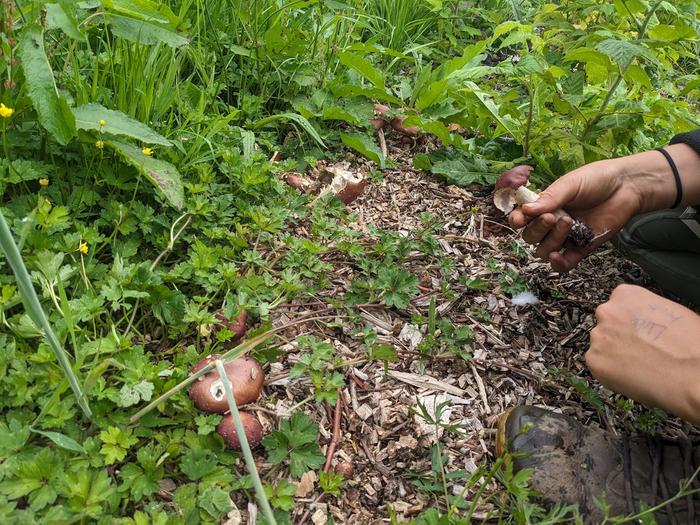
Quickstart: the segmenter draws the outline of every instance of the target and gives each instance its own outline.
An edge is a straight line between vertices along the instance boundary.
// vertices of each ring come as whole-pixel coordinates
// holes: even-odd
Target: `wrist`
[[[616,169],[623,182],[622,183],[636,194],[639,201],[639,208],[638,213],[642,213],[669,208],[675,203],[678,195],[676,183],[670,163],[660,151],[649,151],[612,160],[616,165]],[[681,201],[681,206],[693,205],[700,203],[700,158],[694,150],[685,144],[676,144],[665,148],[679,171],[683,197]]]

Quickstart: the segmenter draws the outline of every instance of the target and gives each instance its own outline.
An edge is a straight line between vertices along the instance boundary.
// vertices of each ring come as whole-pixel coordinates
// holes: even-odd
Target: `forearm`
[[[639,197],[641,208],[639,213],[643,213],[671,207],[676,199],[677,191],[675,181],[670,164],[659,151],[649,151],[613,160],[618,165],[622,178],[634,188]],[[695,205],[700,204],[700,155],[687,144],[674,144],[665,148],[672,158],[678,169],[681,181],[683,196],[681,206]]]

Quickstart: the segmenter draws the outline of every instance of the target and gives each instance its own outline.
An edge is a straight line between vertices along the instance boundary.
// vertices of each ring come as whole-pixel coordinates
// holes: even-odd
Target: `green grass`
[[[372,300],[404,312],[419,278],[400,266],[412,250],[435,256],[434,219],[410,238],[378,231],[370,248],[348,224],[348,211],[333,200],[310,203],[280,180],[282,171],[308,169],[320,159],[335,160],[348,148],[388,166],[367,121],[380,100],[437,140],[439,149],[415,157],[416,166],[455,184],[488,183],[505,167],[526,160],[534,165],[539,180],[551,179],[582,163],[663,144],[672,134],[697,126],[697,16],[690,1],[674,3],[573,1],[564,3],[349,0],[345,2],[288,0],[125,0],[48,3],[28,0],[0,3],[0,101],[15,112],[1,119],[0,199],[3,218],[0,270],[0,517],[1,523],[219,523],[233,507],[229,495],[253,499],[253,485],[214,431],[219,416],[197,413],[183,391],[191,365],[208,353],[227,352],[225,337],[210,335],[215,310],[246,308],[261,329],[251,348],[263,362],[280,360],[276,339],[267,340],[271,310],[288,299],[304,299],[328,288],[333,266],[324,257],[330,246],[339,246],[364,279],[350,283],[346,299],[358,304]],[[494,463],[484,463],[474,475],[445,471],[441,448],[436,447],[431,471],[415,473],[415,480],[435,503],[416,523],[467,523],[480,506],[490,504],[503,523],[565,523],[568,509],[544,510],[532,501],[525,479]],[[317,386],[256,459],[275,460],[275,472],[289,481],[261,480],[278,523],[286,523],[294,506],[294,484],[299,480],[279,445],[287,439],[293,452],[313,466],[319,462],[318,428],[299,411],[318,412],[335,399],[344,363],[318,340],[305,340],[304,360],[294,371]],[[470,331],[436,318],[434,309],[422,313],[432,328],[420,357],[439,352],[455,353],[473,337]],[[343,309],[372,355],[357,358],[394,361],[396,352],[376,343],[377,334],[350,309]],[[514,290],[522,285],[519,274],[497,269],[493,279]],[[454,499],[445,485],[467,476],[466,498]],[[328,473],[321,480],[329,498],[345,488]],[[176,486],[169,505],[157,495],[164,478]],[[502,498],[480,489],[479,478],[491,479]],[[296,234],[300,221],[310,224],[311,239]],[[283,161],[269,162],[276,151]]]

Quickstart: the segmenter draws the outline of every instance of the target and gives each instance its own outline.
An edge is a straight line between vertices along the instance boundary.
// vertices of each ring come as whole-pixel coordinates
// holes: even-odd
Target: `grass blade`
[[[216,368],[224,388],[225,393],[241,447],[242,451],[259,503],[262,508],[264,514],[268,525],[276,525],[276,521],[269,503],[266,497],[262,483],[256,467],[255,462],[244,429],[236,403],[222,361],[218,358],[215,362]]]
[[[27,312],[35,323],[43,330],[47,340],[57,359],[77,399],[78,404],[87,418],[92,418],[92,413],[82,391],[65,352],[52,329],[32,284],[31,279],[3,214],[0,211],[0,248],[4,253],[15,276],[22,300]]]

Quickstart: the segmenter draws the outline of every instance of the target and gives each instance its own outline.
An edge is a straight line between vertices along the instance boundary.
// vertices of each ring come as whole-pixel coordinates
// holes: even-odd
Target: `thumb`
[[[566,206],[575,197],[580,187],[574,177],[570,177],[566,175],[553,183],[546,189],[539,194],[538,200],[532,203],[527,203],[522,206],[522,212],[526,215],[532,217],[538,216],[547,213],[551,213]]]

